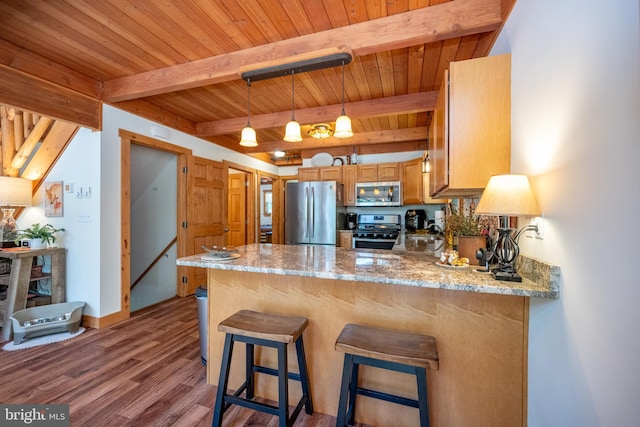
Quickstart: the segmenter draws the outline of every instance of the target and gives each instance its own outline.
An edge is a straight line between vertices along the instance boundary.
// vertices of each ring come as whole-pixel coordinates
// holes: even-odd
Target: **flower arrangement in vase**
[[[472,199],[469,204],[469,208],[465,214],[461,200],[458,207],[451,203],[449,204],[447,213],[445,216],[445,230],[446,242],[450,243],[452,251],[456,245],[461,258],[468,258],[470,264],[477,265],[476,252],[478,249],[487,247],[487,241],[490,237],[497,226],[493,217],[475,215],[475,204]]]

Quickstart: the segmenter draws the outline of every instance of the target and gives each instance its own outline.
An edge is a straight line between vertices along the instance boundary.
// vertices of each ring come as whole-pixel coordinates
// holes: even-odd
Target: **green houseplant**
[[[30,239],[32,243],[31,246],[32,249],[38,248],[38,240],[41,241],[40,247],[44,247],[56,243],[56,233],[64,231],[66,230],[64,228],[56,229],[50,224],[46,224],[42,226],[37,222],[26,229],[19,231],[17,240]]]
[[[470,264],[478,265],[478,262],[475,256],[476,252],[479,248],[486,248],[489,229],[488,221],[483,217],[475,215],[472,209],[467,215],[458,211],[454,206],[450,206],[450,210],[449,214],[445,216],[445,228],[450,234],[451,238],[457,240],[457,245],[452,241],[452,245],[457,247],[460,257],[468,258]]]

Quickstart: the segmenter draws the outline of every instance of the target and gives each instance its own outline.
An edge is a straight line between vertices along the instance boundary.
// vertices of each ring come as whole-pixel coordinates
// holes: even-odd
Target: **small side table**
[[[0,302],[0,314],[2,328],[0,336],[0,341],[6,341],[11,338],[12,326],[10,316],[15,312],[26,308],[27,298],[31,277],[31,268],[34,256],[51,256],[51,273],[38,278],[39,279],[51,278],[51,304],[65,302],[65,282],[66,248],[51,248],[34,250],[21,248],[10,248],[0,250],[0,258],[12,259],[10,274],[0,276],[0,283],[7,285],[7,295],[6,300]]]

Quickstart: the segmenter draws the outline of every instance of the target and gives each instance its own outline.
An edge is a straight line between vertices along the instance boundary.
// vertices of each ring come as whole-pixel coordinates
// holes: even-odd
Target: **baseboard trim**
[[[89,327],[98,329],[110,326],[130,317],[119,311],[103,317],[98,317],[83,315],[82,320],[82,326]]]

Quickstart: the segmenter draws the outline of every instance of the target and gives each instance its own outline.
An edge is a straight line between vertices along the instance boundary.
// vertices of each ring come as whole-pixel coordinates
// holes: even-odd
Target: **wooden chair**
[[[429,422],[426,368],[438,370],[439,366],[438,352],[435,338],[431,336],[398,332],[351,324],[347,324],[342,331],[335,344],[335,349],[345,353],[343,370],[336,426],[353,425],[355,421],[356,399],[357,394],[379,399],[407,406],[418,408],[420,412],[420,427],[429,427]],[[403,397],[380,391],[372,390],[358,386],[358,373],[360,364],[416,375],[418,390],[418,400]]]
[[[303,406],[308,414],[313,414],[313,408],[302,335],[308,324],[308,318],[277,315],[245,310],[241,310],[219,324],[218,330],[226,333],[219,381],[218,385],[212,426],[221,427],[223,414],[230,405],[234,404],[278,416],[280,427],[292,426]],[[233,395],[227,394],[228,380],[233,347],[236,341],[246,343],[246,380]],[[262,373],[278,377],[278,407],[254,401],[254,373]],[[273,369],[256,365],[254,359],[254,345],[272,347],[278,350],[278,369]],[[288,393],[288,379],[301,381],[302,396],[291,416],[289,416]],[[299,369],[299,374],[288,372],[287,345],[295,342]],[[239,397],[245,391],[245,397]]]

